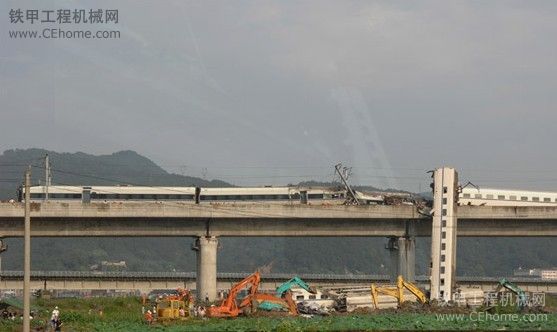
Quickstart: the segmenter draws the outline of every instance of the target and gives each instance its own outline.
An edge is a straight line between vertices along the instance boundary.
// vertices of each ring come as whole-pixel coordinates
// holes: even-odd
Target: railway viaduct
[[[223,236],[236,237],[265,236],[289,237],[328,236],[388,237],[394,242],[399,264],[399,272],[412,278],[414,269],[414,237],[428,237],[432,235],[432,218],[410,205],[387,206],[383,205],[350,206],[338,205],[268,204],[255,203],[237,204],[201,204],[166,202],[87,203],[50,201],[31,205],[32,237],[110,237],[181,236],[195,238],[194,248],[197,252],[197,289],[200,296],[216,297],[217,281],[217,256],[218,238]],[[460,206],[455,209],[458,221],[457,236],[462,237],[526,237],[557,236],[557,207],[506,207],[484,206]],[[23,237],[24,206],[20,203],[0,203],[0,237]]]

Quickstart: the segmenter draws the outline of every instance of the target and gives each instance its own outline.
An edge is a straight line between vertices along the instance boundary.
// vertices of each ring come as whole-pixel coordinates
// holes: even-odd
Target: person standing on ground
[[[145,314],[145,319],[148,325],[151,325],[153,321],[153,316],[150,310],[148,310]]]
[[[61,331],[61,327],[63,324],[61,320],[59,319],[61,318],[57,318],[55,322],[54,332],[55,330],[55,332],[59,332]]]
[[[50,323],[51,321],[51,325],[53,329],[54,331],[56,327],[56,322],[59,318],[60,312],[58,306],[56,306],[52,312],[51,318]]]

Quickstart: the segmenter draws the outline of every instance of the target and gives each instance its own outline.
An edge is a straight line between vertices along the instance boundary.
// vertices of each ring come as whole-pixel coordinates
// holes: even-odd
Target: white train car
[[[48,189],[48,196],[49,200],[65,201],[69,200],[84,201],[188,201],[201,203],[206,202],[234,202],[249,201],[278,202],[299,201],[303,199],[312,202],[342,201],[345,197],[345,191],[332,188],[310,188],[288,187],[242,187],[218,188],[172,187],[130,186],[67,186],[51,185]],[[46,193],[46,186],[31,186],[30,191],[31,201],[45,201]],[[24,190],[20,188],[18,195],[19,200],[23,201]]]
[[[276,202],[299,201],[302,195],[306,195],[307,201],[319,201],[338,200],[346,198],[344,190],[340,190],[328,188],[310,188],[288,187],[232,187],[230,188],[201,188],[200,197],[200,201],[255,201]]]
[[[484,205],[491,206],[557,206],[557,192],[543,192],[535,191],[513,190],[503,189],[483,188],[465,187],[459,194],[459,205],[467,205],[480,206]]]
[[[169,200],[183,201],[184,200],[193,200],[195,196],[195,187],[160,187],[138,186],[67,186],[51,185],[48,189],[49,200],[82,200],[84,195],[89,195],[91,201],[120,201]],[[40,201],[45,199],[46,191],[45,186],[32,186],[30,189],[31,201]],[[21,190],[21,198],[23,198],[24,190]]]

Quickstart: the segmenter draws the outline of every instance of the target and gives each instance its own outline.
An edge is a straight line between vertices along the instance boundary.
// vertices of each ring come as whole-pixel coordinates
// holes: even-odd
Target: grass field
[[[324,317],[303,318],[275,317],[242,317],[235,319],[191,319],[184,321],[148,326],[143,322],[140,301],[136,298],[92,298],[90,299],[78,299],[34,300],[33,305],[38,311],[38,318],[32,321],[33,328],[41,330],[46,327],[49,311],[57,305],[61,311],[61,318],[64,323],[63,331],[239,331],[358,331],[381,330],[557,330],[557,314],[553,313],[545,316],[523,315],[517,314],[518,322],[490,320],[480,321],[479,315],[466,313],[460,318],[449,321],[447,316],[433,313],[380,312],[371,314],[347,314]],[[0,320],[0,331],[21,331],[21,321]]]

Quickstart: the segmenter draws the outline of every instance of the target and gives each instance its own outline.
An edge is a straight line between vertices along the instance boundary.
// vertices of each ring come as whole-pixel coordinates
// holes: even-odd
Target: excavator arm
[[[423,291],[421,291],[418,287],[413,284],[409,282],[404,280],[402,276],[398,276],[397,281],[397,287],[401,290],[400,295],[400,303],[404,302],[403,301],[402,289],[404,288],[411,292],[422,304],[426,303],[427,299],[427,298]]]
[[[400,304],[401,292],[399,288],[395,288],[380,286],[376,286],[375,283],[371,284],[371,294],[373,303],[376,309],[378,309],[378,298],[379,294],[382,294],[394,297],[396,298],[399,304]]]
[[[293,315],[297,315],[298,313],[297,307],[295,302],[292,297],[291,289],[295,287],[299,287],[311,293],[315,293],[315,289],[311,287],[305,282],[300,278],[296,276],[288,281],[280,285],[276,290],[276,296],[268,294],[257,294],[256,299],[259,303],[258,307],[265,310],[282,309],[287,309]]]
[[[247,306],[250,305],[253,297],[257,292],[260,282],[260,276],[259,272],[256,272],[247,277],[231,288],[227,298],[223,300],[220,306],[212,306],[207,309],[207,317],[237,317],[242,309]],[[248,286],[250,286],[249,295],[243,299],[239,306],[236,301],[239,292]]]
[[[504,278],[500,280],[498,285],[496,289],[496,293],[499,293],[502,288],[504,288],[514,293],[518,298],[517,305],[519,308],[523,308],[527,303],[526,294],[522,289],[509,281]]]
[[[426,303],[427,299],[425,294],[418,287],[411,283],[404,280],[402,276],[399,275],[397,278],[397,283],[396,288],[388,287],[379,287],[374,284],[371,285],[371,294],[373,303],[376,309],[378,308],[378,304],[377,300],[380,293],[386,295],[391,296],[396,298],[399,306],[404,302],[404,289],[406,289],[412,293],[417,298],[420,303]]]
[[[277,296],[281,297],[288,291],[295,287],[299,287],[311,293],[315,293],[315,290],[312,288],[305,282],[300,278],[296,276],[297,277],[294,277],[288,281],[277,287],[276,292]]]

